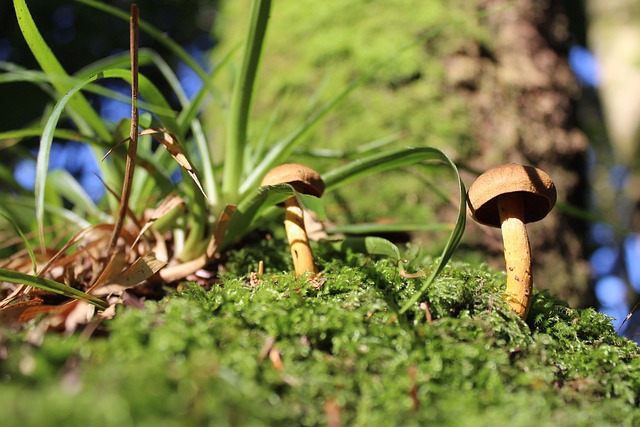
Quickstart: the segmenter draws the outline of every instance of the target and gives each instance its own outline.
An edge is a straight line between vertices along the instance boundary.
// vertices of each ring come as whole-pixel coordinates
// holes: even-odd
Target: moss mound
[[[543,292],[536,294],[528,325],[507,310],[501,296],[504,277],[485,268],[460,263],[448,268],[427,294],[422,306],[404,316],[397,316],[398,303],[420,286],[420,280],[402,279],[392,263],[351,254],[345,261],[325,263],[322,281],[296,280],[292,274],[265,274],[254,287],[247,278],[229,277],[209,291],[192,285],[158,302],[147,302],[143,310],[126,309],[108,323],[108,337],[83,341],[82,336],[47,335],[42,343],[27,338],[37,336],[35,328],[20,336],[3,336],[1,347],[0,416],[21,425],[93,425],[339,425],[384,426],[395,425],[501,425],[522,426],[639,425],[640,352],[636,344],[616,335],[607,317],[592,310],[576,311]],[[232,262],[242,265],[257,255],[242,250]]]

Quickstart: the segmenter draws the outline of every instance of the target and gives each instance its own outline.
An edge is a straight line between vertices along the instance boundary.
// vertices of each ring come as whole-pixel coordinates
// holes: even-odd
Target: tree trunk
[[[472,80],[464,79],[450,82],[460,95],[468,99],[480,155],[469,160],[469,165],[480,171],[500,163],[509,162],[532,164],[544,170],[554,179],[558,192],[558,204],[554,213],[540,222],[527,225],[531,238],[534,280],[535,288],[548,288],[575,306],[592,305],[592,294],[588,285],[588,271],[583,252],[586,224],[566,212],[567,203],[584,210],[586,189],[585,164],[587,141],[576,125],[574,102],[578,90],[566,58],[569,37],[566,17],[557,2],[536,0],[496,1],[481,1],[480,8],[506,6],[500,14],[488,14],[483,22],[495,37],[489,49],[477,46],[451,58],[449,76],[464,75],[455,69],[460,64],[471,63],[476,70]],[[493,264],[497,266],[501,263],[502,242],[499,232],[470,222],[466,242],[479,250],[489,241],[495,255]]]

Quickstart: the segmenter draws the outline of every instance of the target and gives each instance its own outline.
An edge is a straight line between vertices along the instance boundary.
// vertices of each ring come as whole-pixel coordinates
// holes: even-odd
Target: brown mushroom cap
[[[477,222],[494,227],[500,227],[501,223],[496,200],[498,196],[511,193],[522,193],[524,203],[524,222],[527,223],[541,220],[548,214],[555,204],[557,196],[555,185],[547,173],[534,167],[511,163],[492,168],[479,176],[469,189],[467,202],[472,215]]]
[[[269,171],[263,179],[261,185],[290,184],[297,192],[314,196],[319,197],[323,194],[325,187],[320,175],[312,169],[303,165],[297,164],[283,164]]]

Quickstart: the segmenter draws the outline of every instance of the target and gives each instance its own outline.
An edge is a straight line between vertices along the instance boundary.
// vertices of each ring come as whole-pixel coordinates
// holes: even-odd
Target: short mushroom
[[[557,196],[555,185],[547,173],[534,167],[515,164],[506,164],[491,169],[480,175],[468,190],[467,199],[472,217],[479,223],[502,229],[507,279],[506,292],[508,301],[513,311],[525,320],[529,309],[532,290],[532,279],[530,246],[525,224],[541,220],[548,214],[555,204]]]
[[[292,255],[296,276],[299,276],[307,272],[316,272],[313,254],[310,247],[304,223],[304,212],[294,196],[284,202],[285,212],[285,228]],[[289,184],[298,192],[319,197],[323,194],[325,186],[319,174],[315,171],[303,165],[297,164],[283,164],[269,171],[262,181],[261,185]]]

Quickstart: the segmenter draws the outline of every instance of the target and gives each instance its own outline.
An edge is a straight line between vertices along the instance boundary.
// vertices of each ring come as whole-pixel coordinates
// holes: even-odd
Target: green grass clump
[[[636,344],[616,335],[607,317],[592,310],[576,311],[543,292],[536,294],[528,324],[509,312],[501,296],[504,277],[483,267],[459,263],[448,267],[425,294],[424,305],[399,316],[397,306],[420,287],[420,280],[402,279],[394,263],[351,254],[338,262],[328,249],[317,249],[325,270],[322,285],[279,272],[279,263],[268,267],[258,286],[251,287],[249,276],[228,273],[208,291],[193,284],[158,302],[146,302],[144,310],[125,309],[106,324],[108,335],[85,342],[80,336],[46,335],[42,344],[24,336],[38,337],[34,326],[19,336],[3,336],[1,346],[0,416],[22,426],[59,424],[72,425],[327,425],[327,415],[339,413],[342,425],[380,426],[401,425],[503,425],[520,426],[639,425],[640,353]],[[233,252],[227,265],[241,266],[266,248]]]

